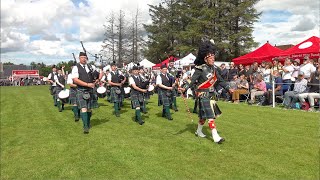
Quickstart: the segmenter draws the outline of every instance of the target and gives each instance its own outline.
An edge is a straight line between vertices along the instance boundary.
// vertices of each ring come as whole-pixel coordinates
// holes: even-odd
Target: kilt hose
[[[138,107],[142,107],[144,102],[144,98],[142,93],[139,93],[131,91],[130,95],[131,97],[131,107],[132,109],[136,109]]]
[[[73,105],[76,104],[77,104],[77,97],[76,99],[77,95],[77,89],[76,88],[72,88],[71,86],[69,93],[69,104]]]
[[[212,100],[211,100],[214,95],[214,93],[210,93],[206,92],[207,93],[204,93],[200,96],[198,101],[199,109],[199,113],[198,115],[200,119],[213,119],[220,115],[221,113],[221,112],[217,104],[215,103],[212,105],[210,101],[214,101]]]
[[[92,89],[88,89],[80,88],[78,86],[77,91],[76,97],[77,101],[77,105],[80,110],[83,108],[91,109],[98,108],[98,104],[97,100],[94,96],[93,90]],[[86,101],[83,97],[84,92],[88,92],[90,94],[90,98],[87,100]]]
[[[121,94],[117,94],[116,91],[116,89],[119,89],[121,91],[119,87],[111,87],[110,92],[110,101],[113,103],[120,103],[121,101]]]

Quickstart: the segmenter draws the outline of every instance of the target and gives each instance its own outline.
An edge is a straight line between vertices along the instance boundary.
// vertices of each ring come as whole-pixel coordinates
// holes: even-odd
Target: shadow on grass
[[[99,107],[102,106],[107,106],[107,104],[102,103],[98,103]]]
[[[181,130],[174,134],[174,135],[178,135],[182,134],[186,132],[188,132],[192,134],[194,134],[194,132],[195,132],[197,127],[195,126],[198,126],[194,123],[191,123],[187,124],[185,128]]]
[[[72,110],[73,107],[71,106],[66,106],[65,104],[64,109],[64,111],[68,110]]]
[[[95,119],[97,118],[91,120],[91,125],[93,126],[97,126],[101,124],[109,122],[110,120],[105,118],[103,119]]]

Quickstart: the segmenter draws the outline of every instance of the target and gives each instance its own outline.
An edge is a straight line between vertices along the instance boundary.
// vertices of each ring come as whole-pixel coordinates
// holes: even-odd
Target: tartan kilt
[[[170,106],[170,105],[172,102],[172,94],[171,96],[167,96],[167,94],[166,94],[168,90],[165,90],[159,89],[159,94],[158,92],[159,97],[158,106],[164,105],[165,106]]]
[[[198,100],[199,106],[199,113],[198,115],[200,119],[212,119],[221,114],[221,112],[217,104],[214,105],[213,110],[211,107],[210,101],[213,94],[211,93],[208,95],[206,95],[199,97],[199,102]],[[208,94],[207,92],[206,94]]]
[[[83,97],[84,89],[78,88],[77,91],[76,97],[77,101],[77,105],[79,109],[85,108],[90,109],[98,108],[98,103],[96,98],[95,98],[92,90],[88,91],[90,95],[90,99],[87,100],[83,99]]]
[[[76,88],[70,88],[69,95],[69,104],[74,105],[72,104],[77,104],[77,97],[76,99],[77,95],[77,91]]]
[[[59,93],[64,89],[62,87],[58,86],[56,86],[54,92],[55,90],[55,95],[54,93],[55,99],[59,100],[57,99],[59,99],[59,95],[58,97]]]
[[[141,107],[143,103],[144,99],[143,94],[141,93],[132,92],[130,93],[131,101],[131,107],[132,109],[136,109],[137,107]]]
[[[110,98],[111,102],[116,103],[120,102],[121,100],[121,94],[116,94],[116,91],[117,87],[111,87],[110,94]]]
[[[144,99],[149,100],[150,98],[150,93],[152,92],[146,91],[148,92],[144,93]]]

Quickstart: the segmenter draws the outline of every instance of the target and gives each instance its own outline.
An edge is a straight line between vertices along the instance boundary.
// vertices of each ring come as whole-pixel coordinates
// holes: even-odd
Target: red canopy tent
[[[280,52],[279,58],[282,59],[286,58],[287,57],[294,59],[300,59],[300,60],[304,58],[304,56],[309,56],[311,59],[320,57],[320,47],[319,45],[320,41],[319,37],[313,36],[308,39],[292,47],[281,53]]]
[[[279,54],[283,52],[284,51],[271,45],[268,42],[264,44],[264,45],[257,49],[245,55],[239,57],[232,60],[236,65],[241,64],[245,64],[243,65],[249,64],[253,64],[251,63],[256,62],[260,63],[263,61],[271,61],[272,59],[273,58],[279,56]]]
[[[156,64],[157,65],[152,66],[152,70],[159,70],[163,64],[164,64],[168,65],[170,60],[174,60],[175,61],[179,59],[172,56],[170,56],[170,57],[160,63]]]

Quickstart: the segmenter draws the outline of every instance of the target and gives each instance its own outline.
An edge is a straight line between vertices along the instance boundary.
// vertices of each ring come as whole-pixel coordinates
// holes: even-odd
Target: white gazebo
[[[146,59],[144,59],[140,62],[140,66],[143,66],[145,68],[153,68],[151,67],[155,65],[155,64],[151,62]]]
[[[177,68],[187,66],[193,65],[194,64],[194,60],[197,58],[191,53],[186,56],[174,62],[174,66]]]

